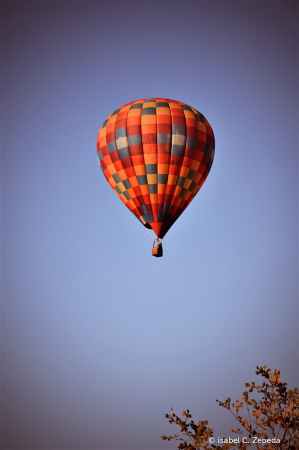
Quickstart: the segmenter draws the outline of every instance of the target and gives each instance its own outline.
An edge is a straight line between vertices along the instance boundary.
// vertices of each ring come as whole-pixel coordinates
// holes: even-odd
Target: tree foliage
[[[287,390],[287,383],[283,382],[280,376],[280,371],[276,369],[273,373],[265,366],[257,367],[256,374],[263,377],[262,385],[255,385],[255,382],[244,384],[247,389],[243,393],[241,403],[238,398],[232,405],[229,397],[222,401],[216,400],[219,404],[231,413],[239,423],[241,427],[230,431],[242,436],[235,439],[230,437],[219,439],[213,438],[213,430],[208,427],[208,421],[199,421],[195,424],[189,410],[183,411],[183,418],[178,417],[171,408],[171,413],[164,416],[172,423],[179,425],[181,432],[172,436],[162,436],[163,440],[169,441],[173,439],[181,441],[176,447],[180,449],[220,449],[225,450],[231,448],[243,449],[254,444],[258,450],[270,450],[274,449],[289,450],[299,450],[299,392],[297,388],[293,390]],[[258,396],[257,400],[251,397],[254,390]],[[214,445],[220,441],[222,445]]]

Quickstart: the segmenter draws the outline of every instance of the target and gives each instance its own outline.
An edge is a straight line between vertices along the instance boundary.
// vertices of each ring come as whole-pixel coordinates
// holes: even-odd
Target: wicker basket
[[[152,255],[156,257],[161,257],[163,256],[163,252],[162,243],[159,243],[155,248],[153,245],[152,251]]]

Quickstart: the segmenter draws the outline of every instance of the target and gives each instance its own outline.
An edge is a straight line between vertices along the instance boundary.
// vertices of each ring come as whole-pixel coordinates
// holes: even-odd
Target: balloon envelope
[[[170,228],[194,198],[203,184],[212,166],[215,150],[215,139],[211,126],[203,115],[195,109],[181,102],[167,99],[151,98],[128,103],[110,114],[103,124],[98,134],[97,147],[98,160],[105,176],[110,185],[123,202],[145,227],[153,229],[159,238],[163,238]]]

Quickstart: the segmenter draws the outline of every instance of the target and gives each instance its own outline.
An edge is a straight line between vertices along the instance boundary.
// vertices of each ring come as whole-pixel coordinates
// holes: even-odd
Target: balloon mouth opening
[[[163,239],[166,234],[169,230],[170,228],[176,220],[178,218],[172,218],[165,222],[149,222],[144,224],[144,226],[148,229],[152,229],[155,233],[158,239]]]
[[[162,237],[161,234],[162,234],[161,231],[164,225],[164,223],[162,222],[150,222],[150,225],[153,230],[155,233],[157,237],[157,238]]]

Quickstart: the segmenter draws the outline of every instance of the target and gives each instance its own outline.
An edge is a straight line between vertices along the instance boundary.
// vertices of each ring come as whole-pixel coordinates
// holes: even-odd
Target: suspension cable
[[[146,228],[150,236],[154,243],[155,240],[152,236],[148,228]]]

